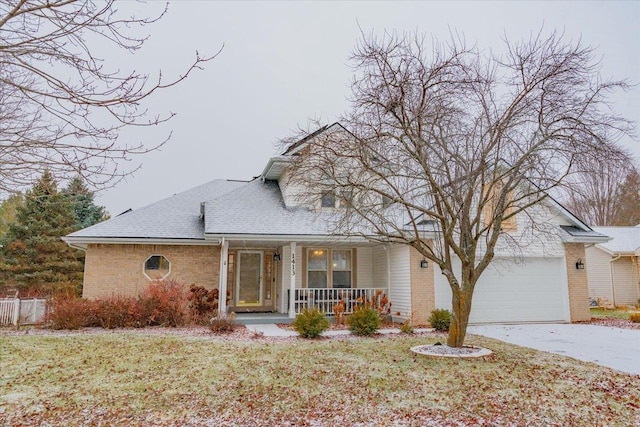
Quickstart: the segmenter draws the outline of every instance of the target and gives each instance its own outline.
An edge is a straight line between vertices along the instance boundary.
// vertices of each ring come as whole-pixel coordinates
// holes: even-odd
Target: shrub
[[[631,313],[629,316],[629,320],[633,323],[640,323],[640,313]]]
[[[414,332],[414,328],[411,321],[408,319],[403,322],[404,323],[400,326],[399,331],[405,334],[413,334]]]
[[[355,307],[354,311],[347,319],[348,325],[351,332],[356,335],[367,336],[374,334],[380,327],[381,319],[379,312],[373,308],[365,306]]]
[[[229,333],[234,331],[237,326],[235,319],[236,317],[234,312],[227,315],[225,314],[218,314],[209,320],[209,329],[214,333]]]
[[[47,326],[52,329],[68,329],[73,330],[93,325],[95,321],[93,317],[93,310],[94,302],[75,297],[63,296],[61,297],[53,298],[45,319]]]
[[[173,279],[153,282],[145,289],[138,300],[138,304],[142,315],[148,325],[158,325],[175,327],[185,325],[187,317],[187,301],[184,284]]]
[[[437,309],[432,311],[430,316],[428,320],[431,325],[435,330],[440,331],[448,331],[450,326],[452,313],[450,311],[445,309]]]
[[[135,326],[140,327],[144,326],[145,322],[137,300],[131,297],[127,297],[119,295],[115,295],[105,299],[95,300],[93,309],[95,318],[99,326],[106,329],[110,329]]]
[[[189,289],[189,293],[188,297],[189,303],[189,313],[192,320],[196,323],[205,323],[218,311],[218,305],[219,293],[218,289],[207,290],[206,288],[192,284]]]
[[[321,312],[315,308],[311,310],[305,309],[295,317],[293,324],[294,329],[304,338],[316,338],[329,328],[330,324],[328,320]]]
[[[376,290],[375,294],[369,299],[366,299],[364,295],[356,299],[356,306],[361,307],[370,308],[374,310],[381,316],[388,316],[391,314],[391,310],[392,304],[386,294],[381,290]]]

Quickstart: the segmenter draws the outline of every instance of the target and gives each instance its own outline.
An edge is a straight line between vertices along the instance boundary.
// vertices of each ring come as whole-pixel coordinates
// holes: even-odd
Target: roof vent
[[[205,202],[201,202],[200,205],[200,217],[199,215],[200,220],[203,220],[205,216]]]

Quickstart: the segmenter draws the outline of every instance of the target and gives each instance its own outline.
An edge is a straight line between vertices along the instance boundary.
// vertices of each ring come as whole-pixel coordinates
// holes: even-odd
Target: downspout
[[[610,261],[610,271],[611,283],[612,299],[613,299],[612,303],[615,308],[616,302],[615,296],[614,275],[613,262],[621,258],[622,254],[618,254],[618,255],[613,257]]]

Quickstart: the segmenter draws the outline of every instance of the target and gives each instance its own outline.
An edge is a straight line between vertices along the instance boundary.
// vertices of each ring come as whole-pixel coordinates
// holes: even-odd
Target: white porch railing
[[[295,314],[300,314],[302,310],[316,308],[323,313],[327,315],[334,315],[333,308],[340,300],[344,301],[345,307],[345,314],[351,314],[359,299],[371,300],[378,292],[387,293],[387,288],[356,288],[338,289],[300,288],[295,290],[295,298],[294,302]]]

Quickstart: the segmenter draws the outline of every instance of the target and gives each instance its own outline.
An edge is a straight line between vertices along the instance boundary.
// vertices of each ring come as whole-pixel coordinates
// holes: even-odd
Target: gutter
[[[205,241],[217,240],[219,242],[223,239],[230,241],[236,241],[240,240],[245,241],[263,241],[286,242],[294,241],[299,242],[345,242],[366,243],[370,243],[370,240],[359,236],[347,236],[325,235],[286,235],[256,234],[218,234],[214,235],[205,235]]]
[[[91,237],[85,237],[65,236],[60,238],[71,247],[78,249],[85,250],[88,244],[142,244],[177,245],[205,245],[209,246],[214,245],[220,245],[220,239],[211,239],[207,240],[203,239],[155,238],[119,238]]]

